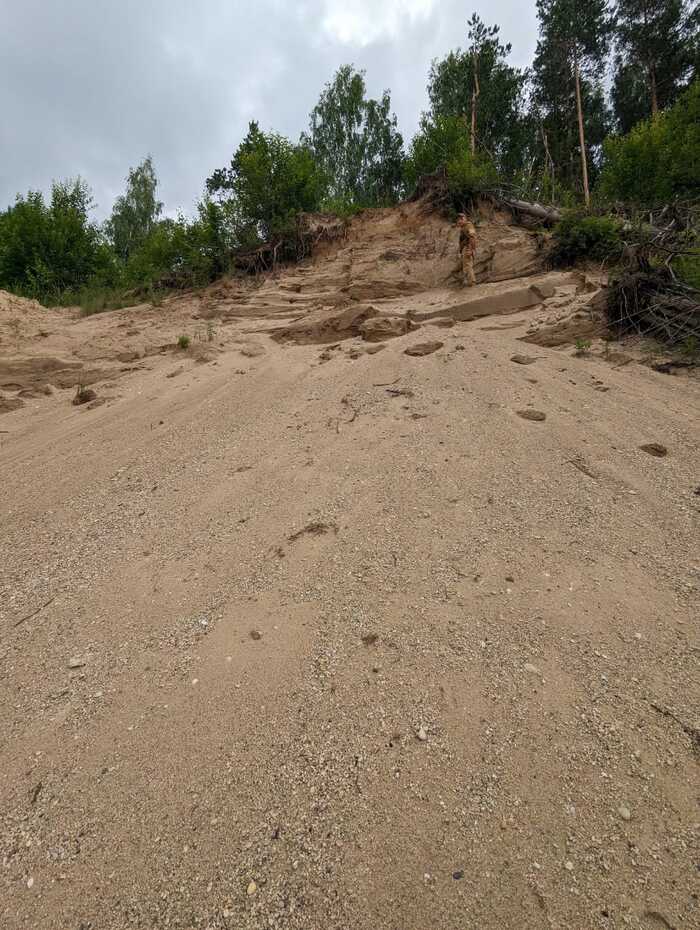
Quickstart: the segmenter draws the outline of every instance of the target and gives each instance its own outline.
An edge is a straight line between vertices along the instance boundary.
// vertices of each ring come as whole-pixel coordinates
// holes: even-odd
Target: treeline
[[[501,42],[499,26],[485,24],[475,13],[467,24],[467,45],[432,63],[427,86],[429,105],[410,144],[404,142],[386,90],[378,100],[368,96],[363,72],[343,65],[325,87],[310,116],[308,130],[295,142],[252,122],[228,165],[209,176],[195,217],[164,218],[151,157],[129,172],[125,193],[115,202],[109,221],[99,226],[91,220],[91,193],[82,179],[54,184],[49,198],[30,191],[0,215],[0,286],[50,302],[81,302],[91,310],[158,290],[206,283],[230,269],[233,256],[278,240],[284,252],[300,212],[322,210],[348,215],[362,208],[392,204],[413,190],[419,178],[440,170],[457,204],[486,189],[514,190],[523,198],[570,205],[623,201],[644,206],[700,194],[700,8],[684,0],[537,0],[539,39],[531,68],[521,70],[510,63],[511,46]]]

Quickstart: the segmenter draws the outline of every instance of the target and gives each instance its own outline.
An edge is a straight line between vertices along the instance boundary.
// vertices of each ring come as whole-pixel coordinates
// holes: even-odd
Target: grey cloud
[[[161,181],[160,195],[171,213],[180,207],[189,213],[202,191],[207,174],[227,162],[252,118],[295,139],[306,126],[309,112],[321,88],[340,64],[350,61],[366,70],[371,94],[389,87],[404,137],[410,139],[426,101],[426,77],[431,59],[465,42],[465,23],[473,6],[487,22],[500,22],[504,38],[514,44],[513,61],[524,66],[531,59],[536,33],[534,2],[503,0],[465,4],[460,0],[395,0],[391,30],[370,29],[374,39],[366,44],[357,33],[347,42],[323,28],[326,17],[344,0],[304,0],[296,4],[274,0],[246,3],[235,0],[148,0],[0,0],[3,24],[0,41],[0,208],[29,188],[46,190],[53,179],[81,175],[93,186],[99,217],[108,213],[129,168],[151,152]],[[360,25],[366,15],[369,29],[380,0],[354,0],[352,8]],[[418,15],[422,1],[429,15]]]

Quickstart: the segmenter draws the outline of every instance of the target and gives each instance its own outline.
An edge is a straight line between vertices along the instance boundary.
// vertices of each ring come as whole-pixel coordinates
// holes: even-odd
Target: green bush
[[[692,287],[700,291],[700,252],[697,253],[685,255],[678,259],[674,264],[674,269],[679,278]]]
[[[446,164],[446,173],[449,190],[458,207],[473,200],[480,194],[497,185],[498,181],[497,173],[492,163],[484,157],[479,155],[473,155],[468,151],[462,150]]]
[[[41,193],[31,191],[24,197],[18,196],[14,205],[0,213],[0,287],[51,303],[61,302],[65,293],[81,288],[92,278],[100,277],[106,283],[116,274],[113,254],[97,226],[88,219],[92,201],[89,189],[82,179],[53,183],[50,202],[46,202]]]
[[[439,172],[444,172],[453,208],[462,209],[480,194],[498,185],[497,172],[491,160],[479,152],[472,155],[470,133],[463,119],[458,117],[438,116],[433,120],[423,119],[420,130],[413,139],[409,155],[405,165],[405,185],[409,191],[414,189],[421,178]]]
[[[568,266],[582,260],[605,261],[616,261],[621,257],[623,246],[620,221],[610,216],[598,216],[579,210],[565,212],[564,218],[554,227],[550,253],[552,264]]]
[[[697,197],[700,193],[700,79],[697,79],[671,108],[652,119],[640,123],[626,136],[609,138],[604,145],[604,164],[601,182],[601,190],[605,197],[643,205],[653,205],[684,197]]]
[[[219,209],[229,210],[238,246],[252,247],[285,234],[294,227],[295,216],[299,213],[317,210],[325,188],[325,180],[309,147],[305,145],[295,145],[279,133],[263,133],[256,122],[251,122],[248,133],[235,152],[229,167],[215,171],[207,181],[207,192],[220,198]]]

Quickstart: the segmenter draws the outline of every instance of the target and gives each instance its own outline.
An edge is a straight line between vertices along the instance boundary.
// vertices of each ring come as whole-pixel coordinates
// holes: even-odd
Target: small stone
[[[249,635],[251,639],[255,641],[259,641],[261,640],[263,635],[261,631],[257,630],[251,630]]]
[[[574,867],[573,863],[570,859],[565,862],[565,869],[568,871],[573,871]]]
[[[522,418],[531,421],[538,422],[542,422],[546,420],[546,414],[542,411],[527,409],[517,411],[517,415]]]
[[[78,669],[84,667],[87,663],[84,657],[75,656],[70,658],[68,664],[68,669]]]
[[[507,575],[504,580],[508,583],[513,583],[515,582],[515,578],[511,575]]]
[[[31,875],[27,880],[27,888],[31,889],[33,887],[34,883],[34,879]]]
[[[251,880],[247,888],[247,895],[253,897],[257,892],[257,885],[255,881]]]
[[[624,805],[619,805],[618,812],[620,816],[624,821],[629,822],[632,816],[630,809]]]
[[[536,665],[527,662],[524,666],[525,671],[530,674],[541,676],[541,671]]]
[[[668,451],[666,447],[659,443],[650,443],[639,446],[640,450],[643,451],[652,456],[662,458],[668,456]]]
[[[424,727],[422,725],[417,732],[416,736],[419,741],[424,742],[428,740],[428,735]]]
[[[524,365],[528,365],[533,364],[536,360],[535,358],[525,355],[520,354],[516,354],[511,357],[511,361],[517,364]]]
[[[453,880],[459,880],[463,879],[465,874],[463,870],[457,870],[452,873]]]
[[[416,357],[422,357],[433,353],[443,347],[444,343],[440,341],[431,341],[416,344],[404,350],[405,355]]]

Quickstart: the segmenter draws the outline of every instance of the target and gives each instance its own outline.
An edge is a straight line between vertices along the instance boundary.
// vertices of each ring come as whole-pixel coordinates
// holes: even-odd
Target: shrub
[[[184,350],[188,349],[191,341],[189,335],[183,334],[179,336],[177,343],[179,349]]]
[[[254,246],[283,234],[293,227],[296,213],[317,210],[324,188],[324,178],[309,147],[305,145],[295,145],[279,133],[263,133],[256,122],[251,122],[248,133],[237,149],[228,167],[215,171],[207,181],[208,193],[221,199],[220,209],[231,208],[237,245]]]
[[[456,207],[460,207],[474,200],[480,195],[497,184],[497,173],[492,163],[484,157],[479,155],[473,155],[468,151],[463,150],[447,163],[446,172],[448,187]]]
[[[599,216],[577,210],[567,212],[554,229],[550,254],[551,262],[556,265],[571,265],[581,260],[614,261],[621,257],[623,245],[620,222],[611,216]]]
[[[679,278],[685,283],[694,288],[700,291],[700,252],[692,254],[688,254],[681,257],[674,262],[674,269]]]
[[[471,153],[470,133],[462,118],[447,116],[439,116],[432,120],[424,117],[419,131],[412,141],[410,153],[405,166],[405,183],[408,190],[415,190],[421,179],[437,173],[444,178],[450,205],[454,210],[461,210],[469,206],[479,195],[498,185],[497,172],[491,160],[482,153]]]
[[[14,205],[0,213],[0,286],[49,303],[61,302],[65,292],[81,288],[93,277],[100,276],[106,281],[114,273],[113,257],[98,228],[88,217],[93,203],[89,189],[82,179],[53,183],[50,202],[46,202],[40,192],[30,192],[24,197],[18,196]]]
[[[609,138],[604,145],[604,164],[600,188],[604,195],[610,198],[643,205],[652,205],[687,196],[697,196],[700,191],[700,79],[697,79],[670,109],[638,125],[626,136]]]

